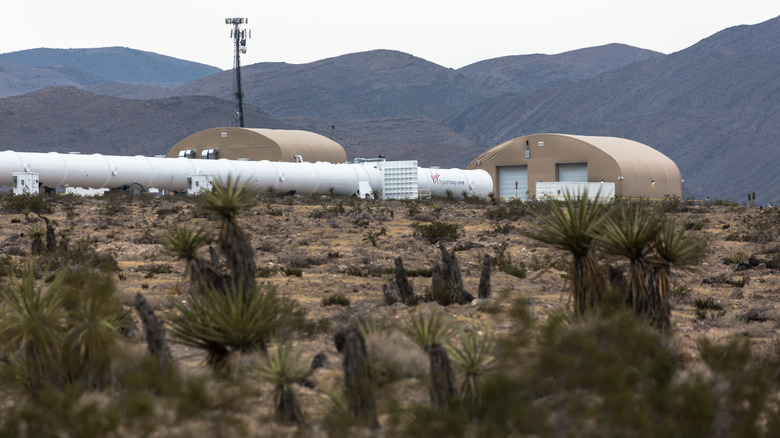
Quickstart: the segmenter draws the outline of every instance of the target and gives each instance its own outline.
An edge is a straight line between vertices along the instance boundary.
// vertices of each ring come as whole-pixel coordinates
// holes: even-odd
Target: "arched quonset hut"
[[[493,192],[505,199],[517,198],[526,200],[537,196],[537,183],[614,183],[614,196],[662,199],[667,195],[681,196],[682,182],[678,167],[672,160],[656,150],[639,142],[621,138],[556,134],[534,134],[509,140],[486,151],[468,165],[467,169],[483,169],[493,177]]]
[[[251,161],[258,161],[262,160],[290,162],[300,161],[341,163],[346,161],[346,153],[342,146],[327,137],[311,132],[299,130],[255,129],[235,127],[221,127],[203,130],[189,136],[173,146],[168,155],[169,158],[181,157],[204,159],[218,159],[223,158],[231,160],[245,159]]]

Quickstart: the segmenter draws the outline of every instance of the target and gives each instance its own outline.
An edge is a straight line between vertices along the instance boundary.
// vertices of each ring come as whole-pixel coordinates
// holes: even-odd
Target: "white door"
[[[555,166],[557,166],[558,182],[588,182],[588,176],[587,163],[560,163]]]
[[[497,167],[499,195],[500,199],[505,200],[518,199],[526,201],[528,197],[528,187],[527,166],[523,165],[521,166],[501,166]]]

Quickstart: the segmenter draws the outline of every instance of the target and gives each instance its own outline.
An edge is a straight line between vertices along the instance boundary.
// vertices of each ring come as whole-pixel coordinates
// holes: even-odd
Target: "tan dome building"
[[[488,172],[493,179],[494,193],[504,199],[518,198],[525,200],[537,197],[537,183],[597,183],[605,187],[609,186],[614,196],[662,199],[667,195],[682,197],[682,179],[677,165],[662,153],[641,143],[623,138],[554,134],[534,134],[509,140],[486,151],[468,165],[467,169],[482,169]],[[588,193],[593,196],[593,189]]]
[[[231,127],[221,127],[203,130],[189,136],[173,146],[168,155],[169,158],[182,157],[204,159],[221,159],[258,161],[262,160],[290,162],[298,161],[342,163],[347,161],[346,153],[342,146],[328,138],[313,132],[298,130],[258,129]]]

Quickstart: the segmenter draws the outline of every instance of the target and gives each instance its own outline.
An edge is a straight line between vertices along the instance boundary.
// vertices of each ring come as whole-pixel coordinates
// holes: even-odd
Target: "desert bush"
[[[303,271],[301,267],[289,265],[283,268],[282,271],[286,276],[291,276],[302,277],[302,275]]]
[[[36,273],[39,274],[45,270],[49,272],[57,272],[63,269],[67,269],[73,271],[84,269],[100,273],[114,273],[119,271],[119,265],[113,253],[109,251],[97,252],[95,243],[91,242],[87,239],[83,239],[67,246],[61,245],[53,250],[47,251],[39,256],[35,265]]]
[[[408,269],[407,268],[406,273],[408,277],[426,277],[430,278],[432,275],[432,269],[430,268],[418,268],[416,269]]]
[[[258,266],[257,269],[257,276],[261,278],[268,278],[272,276],[277,270],[275,267],[271,266]]]
[[[669,292],[669,296],[671,300],[676,302],[680,302],[690,297],[692,292],[692,288],[684,284],[673,284]]]
[[[545,254],[541,257],[536,254],[532,254],[530,261],[526,264],[527,268],[533,271],[539,271],[545,269],[553,269],[564,272],[568,271],[568,262],[562,257],[555,257],[549,254]]]
[[[0,206],[4,213],[15,214],[22,214],[29,215],[30,213],[39,214],[51,214],[53,211],[50,205],[42,195],[33,195],[29,194],[21,195],[14,195],[11,193],[5,193],[0,199]]]
[[[525,266],[521,264],[519,266],[512,261],[511,255],[507,251],[510,245],[506,242],[501,242],[501,243],[493,247],[493,256],[491,259],[491,265],[503,272],[518,278],[525,278],[527,274],[527,270]]]
[[[441,241],[457,240],[459,225],[435,219],[429,224],[414,223],[410,224],[414,231],[413,234],[417,237],[424,239],[431,243],[437,243]]]
[[[667,194],[659,203],[658,206],[661,213],[669,213],[681,211],[682,208],[684,207],[682,198],[676,195],[671,195]]]
[[[404,378],[419,378],[426,374],[428,365],[428,360],[424,352],[407,337],[396,330],[386,330],[364,334],[368,356],[371,362],[372,372],[380,386]]]
[[[351,301],[347,296],[342,293],[334,293],[322,298],[321,302],[323,306],[330,306],[332,305],[345,306],[345,307],[350,305]]]

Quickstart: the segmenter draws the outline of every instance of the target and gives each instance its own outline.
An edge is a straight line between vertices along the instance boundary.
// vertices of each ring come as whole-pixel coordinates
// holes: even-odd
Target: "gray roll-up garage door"
[[[497,167],[499,195],[500,199],[508,200],[513,199],[527,200],[528,183],[527,170],[527,166],[501,166]]]
[[[558,182],[588,182],[588,176],[587,163],[560,163],[555,166],[557,166]]]

